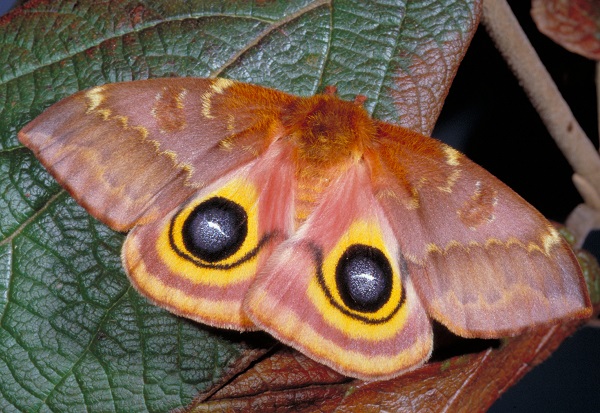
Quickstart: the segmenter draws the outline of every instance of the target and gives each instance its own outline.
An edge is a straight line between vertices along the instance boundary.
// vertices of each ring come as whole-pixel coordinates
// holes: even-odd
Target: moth
[[[460,336],[489,338],[516,335],[534,326],[591,316],[591,305],[579,266],[568,244],[542,215],[503,183],[451,147],[416,132],[371,118],[359,102],[342,101],[331,92],[306,98],[226,79],[172,78],[109,84],[82,91],[53,105],[19,132],[19,139],[90,214],[117,231],[129,231],[122,250],[123,265],[134,287],[152,302],[176,314],[213,326],[238,330],[262,330],[316,360],[348,376],[369,380],[388,379],[419,366],[430,358],[433,339],[431,318]]]

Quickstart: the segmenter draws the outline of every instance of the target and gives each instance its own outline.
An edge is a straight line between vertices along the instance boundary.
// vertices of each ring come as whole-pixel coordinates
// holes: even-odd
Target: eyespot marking
[[[406,299],[404,286],[394,278],[399,277],[390,268],[389,289],[379,287],[379,291],[384,291],[384,293],[371,295],[375,304],[359,309],[355,303],[348,306],[342,296],[343,292],[338,289],[337,274],[329,274],[322,251],[316,244],[308,243],[304,246],[311,251],[315,265],[316,275],[315,285],[329,304],[335,308],[349,320],[369,325],[378,325],[386,323],[403,311]],[[354,244],[361,248],[373,249],[378,251],[377,255],[381,254],[380,258],[386,261],[390,265],[388,258],[384,253],[375,248],[359,244]],[[334,271],[337,273],[337,268],[341,259],[337,263]],[[354,255],[352,250],[348,256]],[[361,295],[355,290],[356,296]],[[350,250],[351,246],[346,250]]]
[[[347,249],[338,262],[336,269],[336,283],[342,299],[345,305],[354,310],[362,312],[374,312],[378,310],[390,299],[392,286],[392,269],[386,257],[380,250],[366,245],[354,244]]]
[[[248,216],[242,207],[234,202],[221,197],[213,197],[199,204],[187,217],[183,225],[183,240],[187,250],[201,260],[211,263],[218,262],[231,256],[240,248],[248,233]]]

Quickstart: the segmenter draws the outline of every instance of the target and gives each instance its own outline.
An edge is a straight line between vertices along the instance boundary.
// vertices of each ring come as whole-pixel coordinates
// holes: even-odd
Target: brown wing
[[[265,150],[277,129],[279,108],[292,97],[272,90],[222,79],[172,78],[109,84],[80,92],[55,104],[29,124],[19,134],[20,141],[32,150],[50,172],[93,215],[116,230],[126,231],[137,223],[149,222],[163,216],[200,188],[257,157]]]
[[[542,215],[503,183],[455,150],[437,141],[399,127],[380,123],[379,128],[379,143],[381,147],[381,165],[374,175],[377,195],[398,239],[409,269],[410,276],[429,314],[456,333],[465,336],[492,337],[515,334],[527,327],[551,322],[564,318],[585,317],[591,315],[591,306],[580,268],[568,244]]]

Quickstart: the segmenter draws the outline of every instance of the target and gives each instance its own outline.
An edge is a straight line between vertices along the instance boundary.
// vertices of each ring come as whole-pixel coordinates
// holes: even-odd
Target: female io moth
[[[528,327],[591,315],[591,305],[579,266],[567,243],[541,214],[496,178],[447,145],[398,126],[372,119],[359,104],[340,100],[331,93],[306,98],[225,79],[172,78],[105,85],[82,91],[52,106],[18,133],[22,143],[30,148],[55,177],[92,215],[117,231],[129,231],[122,250],[122,262],[134,286],[150,300],[176,314],[213,326],[242,330],[261,329],[312,358],[348,376],[371,380],[392,378],[427,361],[432,351],[432,317],[460,336],[490,338],[518,334]]]

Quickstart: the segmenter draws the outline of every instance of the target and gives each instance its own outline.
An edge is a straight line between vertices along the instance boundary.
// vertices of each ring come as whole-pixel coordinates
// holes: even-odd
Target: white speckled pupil
[[[190,235],[192,239],[192,243],[198,248],[210,253],[218,252],[230,247],[234,243],[237,238],[240,225],[239,219],[233,211],[217,207],[213,207],[200,212],[194,216],[190,226]]]
[[[378,302],[386,292],[386,287],[385,274],[378,264],[367,256],[357,256],[350,259],[345,265],[346,279],[348,286],[347,290],[351,298],[357,303],[363,306],[367,306]]]

